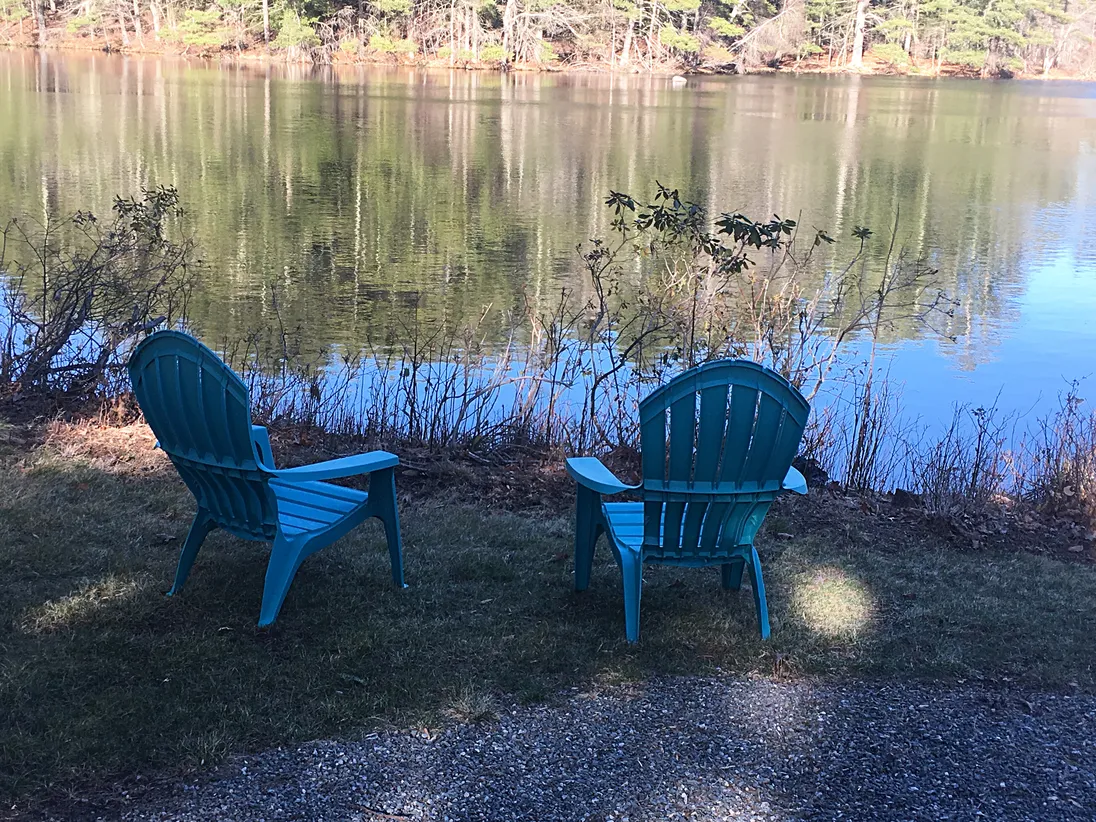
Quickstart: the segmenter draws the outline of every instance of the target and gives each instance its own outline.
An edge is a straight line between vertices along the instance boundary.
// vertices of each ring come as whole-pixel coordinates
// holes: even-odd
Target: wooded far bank
[[[378,62],[540,70],[587,69],[661,73],[699,71],[743,72],[780,69],[898,74],[998,77],[1096,77],[1096,0],[786,0],[781,5],[762,0],[366,0],[179,0],[0,0],[0,44],[171,53],[209,57],[263,56],[295,62]]]

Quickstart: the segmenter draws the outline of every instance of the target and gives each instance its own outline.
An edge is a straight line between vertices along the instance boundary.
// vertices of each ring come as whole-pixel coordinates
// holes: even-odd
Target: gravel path
[[[1038,694],[968,686],[945,688],[900,684],[817,685],[725,680],[663,679],[635,688],[574,696],[562,707],[517,708],[486,724],[455,726],[428,740],[421,734],[383,734],[352,742],[322,742],[237,760],[212,781],[179,787],[165,797],[144,797],[125,809],[125,820],[449,820],[548,821],[565,820],[773,820],[1096,820],[1096,697]]]

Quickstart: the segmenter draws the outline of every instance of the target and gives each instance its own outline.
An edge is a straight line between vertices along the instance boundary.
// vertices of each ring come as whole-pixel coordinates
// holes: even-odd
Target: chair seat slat
[[[364,492],[319,482],[297,483],[288,483],[273,481],[269,484],[279,501],[279,509],[284,502],[296,503],[339,514],[346,514],[367,500],[368,495]]]

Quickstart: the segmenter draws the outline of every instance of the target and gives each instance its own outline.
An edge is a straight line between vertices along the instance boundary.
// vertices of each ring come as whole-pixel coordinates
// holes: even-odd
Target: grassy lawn
[[[87,790],[106,780],[199,766],[234,752],[373,728],[480,718],[504,701],[549,699],[561,689],[640,679],[654,673],[1005,678],[1037,686],[1096,690],[1090,629],[1096,622],[1096,567],[1020,554],[975,554],[941,550],[920,536],[901,546],[850,528],[798,532],[792,505],[773,515],[768,537],[762,545],[774,632],[767,644],[758,639],[751,593],[721,591],[717,572],[649,568],[645,575],[641,643],[631,648],[624,641],[621,581],[608,549],[601,548],[590,591],[572,592],[570,511],[527,516],[417,498],[402,511],[408,590],[392,589],[381,528],[375,521],[303,564],[274,629],[256,630],[265,562],[263,546],[214,535],[206,543],[182,597],[164,598],[193,509],[191,498],[139,427],[119,430],[61,429],[33,451],[0,435],[0,796],[8,805],[24,797]]]

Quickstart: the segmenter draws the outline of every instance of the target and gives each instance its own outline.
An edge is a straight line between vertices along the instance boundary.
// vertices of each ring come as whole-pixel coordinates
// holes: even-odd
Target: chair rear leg
[[[395,476],[393,468],[375,473],[370,479],[369,502],[373,515],[380,519],[384,526],[390,555],[393,583],[399,588],[406,588],[402,555],[402,540],[398,509],[396,498]]]
[[[721,565],[722,587],[726,590],[739,590],[741,585],[741,581],[745,566],[745,558],[736,558],[731,562]]]
[[[599,533],[597,521],[600,503],[600,494],[580,486],[577,491],[576,504],[576,518],[574,551],[575,569],[575,590],[581,592],[588,588],[590,579],[595,548]]]
[[[760,559],[755,547],[751,546],[751,555],[750,568],[760,634],[762,639],[768,639],[770,635],[770,627],[762,572]]]
[[[259,626],[264,627],[271,625],[277,617],[298,568],[303,561],[306,545],[286,539],[280,532],[276,537],[272,548],[265,579]]]
[[[195,516],[182,548],[173,585],[167,595],[172,596],[178,594],[183,587],[189,574],[198,552],[206,537],[216,526],[209,513],[200,507]]]
[[[642,591],[642,556],[624,548],[620,553],[623,582],[626,631],[627,640],[631,643],[638,643],[641,595]]]

